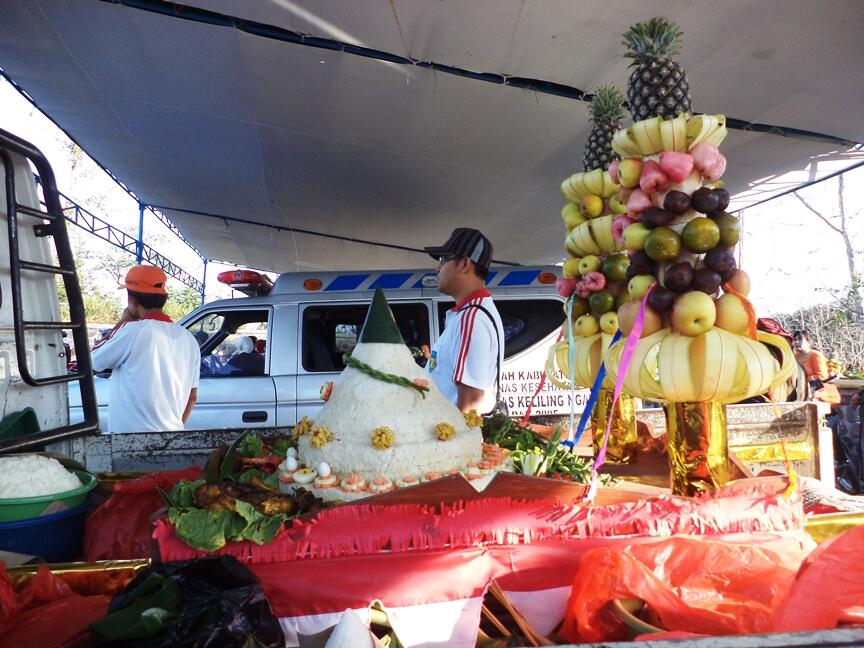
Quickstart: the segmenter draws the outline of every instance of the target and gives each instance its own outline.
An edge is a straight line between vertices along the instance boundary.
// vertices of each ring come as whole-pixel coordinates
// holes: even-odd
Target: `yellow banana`
[[[603,187],[602,196],[605,200],[618,193],[621,186],[613,182],[611,176],[607,170],[603,174]]]
[[[724,403],[734,403],[775,388],[790,377],[795,367],[791,350],[782,338],[760,332],[758,342],[715,327],[698,336],[690,337],[664,329],[640,340],[633,355],[624,380],[624,389],[632,395],[653,400],[672,402],[696,402],[712,400]],[[606,354],[606,364],[610,381],[614,382],[618,374],[625,340],[621,340],[610,348]],[[783,359],[779,369],[766,345],[777,346],[781,351]]]
[[[583,177],[583,183],[588,194],[602,196],[603,192],[603,177],[604,171],[598,168],[584,174]]]
[[[614,251],[616,246],[612,232],[612,216],[608,215],[596,218],[590,221],[590,229],[594,240],[602,251],[608,253]]]

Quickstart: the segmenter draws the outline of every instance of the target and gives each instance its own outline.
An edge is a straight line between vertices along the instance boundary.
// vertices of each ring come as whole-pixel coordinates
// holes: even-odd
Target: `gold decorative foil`
[[[705,402],[669,403],[665,406],[671,486],[672,494],[693,496],[714,490],[728,481],[728,452],[726,406],[714,400]]]
[[[801,441],[786,443],[786,455],[780,443],[768,444],[756,444],[744,446],[732,446],[731,449],[743,463],[751,463],[784,462],[788,456],[788,461],[803,461],[813,458],[814,450],[811,441]]]
[[[71,573],[102,572],[133,569],[137,571],[149,566],[152,562],[148,559],[131,559],[127,560],[112,560],[89,562],[56,563],[48,565],[52,573],[56,574]],[[38,563],[7,567],[7,572],[13,584],[18,585],[28,580],[35,575],[39,567]]]
[[[851,513],[839,513],[809,516],[806,520],[805,524],[805,528],[815,542],[819,543],[841,534],[851,528],[864,525],[864,513],[853,512]]]
[[[613,411],[613,389],[602,387],[599,393],[597,402],[591,416],[594,458],[601,448],[610,414],[612,419],[605,461],[610,464],[627,464],[637,462],[637,428],[634,402],[631,396],[622,393]]]

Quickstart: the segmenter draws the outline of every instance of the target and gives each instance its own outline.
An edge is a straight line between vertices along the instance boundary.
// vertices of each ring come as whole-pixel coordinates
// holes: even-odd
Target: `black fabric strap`
[[[490,312],[483,306],[478,304],[468,304],[457,311],[458,314],[470,308],[475,308],[485,313],[490,320],[495,331],[497,344],[498,347],[496,355],[496,365],[497,369],[496,374],[496,405],[500,400],[500,388],[501,366],[502,347],[500,335],[494,318]]]

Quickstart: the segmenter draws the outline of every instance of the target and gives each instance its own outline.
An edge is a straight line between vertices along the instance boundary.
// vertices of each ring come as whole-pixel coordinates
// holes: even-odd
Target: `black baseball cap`
[[[451,255],[455,257],[462,257],[471,259],[478,267],[488,271],[492,259],[493,249],[491,242],[478,230],[470,228],[455,228],[445,243],[441,246],[425,247],[425,251],[436,260],[444,256]]]

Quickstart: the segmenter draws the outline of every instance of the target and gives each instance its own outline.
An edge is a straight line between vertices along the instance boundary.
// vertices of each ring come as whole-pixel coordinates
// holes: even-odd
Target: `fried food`
[[[265,515],[271,515],[280,514],[291,515],[317,510],[322,503],[309,492],[304,490],[293,495],[275,492],[269,488],[260,486],[254,483],[244,484],[228,480],[224,480],[217,483],[210,484],[204,483],[195,490],[195,502],[198,507],[216,511],[221,510],[235,511],[237,499],[246,502],[254,506],[256,510]]]

